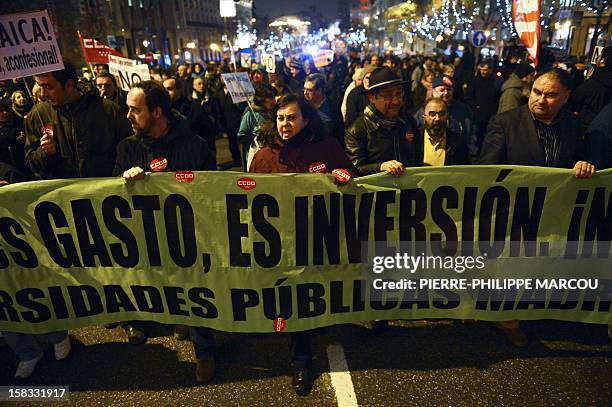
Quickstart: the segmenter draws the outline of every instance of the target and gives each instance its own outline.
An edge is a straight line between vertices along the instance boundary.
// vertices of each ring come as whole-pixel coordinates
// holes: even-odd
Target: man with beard
[[[173,171],[215,170],[215,165],[213,157],[205,141],[190,130],[184,118],[172,112],[170,96],[160,84],[153,80],[134,84],[127,97],[128,117],[135,134],[122,141],[117,147],[117,156],[113,175],[123,175],[127,182],[144,179],[146,169],[154,172]],[[197,360],[196,379],[203,383],[213,378],[215,365],[214,354],[214,338],[210,328],[190,328],[190,334]],[[131,344],[144,344],[148,338],[143,324],[140,320],[121,323]]]
[[[470,165],[467,144],[466,140],[459,134],[447,129],[448,115],[448,109],[446,104],[441,98],[431,98],[425,102],[423,112],[423,118],[424,126],[419,129],[414,142],[415,157],[414,162],[416,166]]]

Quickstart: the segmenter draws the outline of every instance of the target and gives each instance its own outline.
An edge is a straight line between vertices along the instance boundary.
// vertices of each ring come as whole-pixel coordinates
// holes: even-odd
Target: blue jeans
[[[198,359],[202,359],[207,356],[212,354],[214,352],[215,344],[213,333],[210,328],[202,327],[189,327],[190,335],[190,339],[192,343],[197,360]]]
[[[42,346],[40,345],[39,340],[53,344],[61,343],[67,336],[69,331],[60,331],[41,334],[27,334],[3,331],[2,334],[10,348],[14,351],[20,361],[27,361],[35,359],[40,354],[43,352]]]

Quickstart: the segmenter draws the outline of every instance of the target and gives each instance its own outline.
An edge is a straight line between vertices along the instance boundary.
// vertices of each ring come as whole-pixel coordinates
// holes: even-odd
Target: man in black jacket
[[[64,61],[65,69],[35,76],[36,83],[42,88],[46,102],[36,104],[27,116],[24,123],[25,137],[25,163],[38,178],[48,179],[65,178],[98,177],[111,176],[117,143],[130,134],[129,122],[121,115],[118,105],[100,97],[97,91],[82,94],[76,86],[78,78],[74,67],[69,61]]]
[[[404,95],[403,86],[406,82],[402,80],[387,67],[381,67],[373,71],[370,77],[367,93],[369,104],[361,115],[347,130],[345,134],[346,150],[349,157],[361,175],[366,175],[384,171],[397,176],[402,175],[405,167],[413,165],[412,161],[413,155],[411,144],[418,128],[410,115],[402,116],[402,109],[404,105]]]
[[[478,72],[471,82],[466,93],[465,98],[473,113],[473,119],[475,127],[476,151],[479,152],[482,145],[482,141],[486,132],[487,125],[491,117],[496,114],[499,98],[499,92],[495,83],[495,78],[492,74],[492,70],[489,62],[483,61],[478,66]]]
[[[213,157],[205,141],[191,131],[183,118],[172,114],[170,97],[166,90],[155,81],[146,81],[134,85],[127,96],[128,116],[135,134],[122,141],[117,147],[117,158],[114,170],[114,175],[122,174],[128,182],[144,178],[146,169],[154,172],[173,171],[211,170],[216,168]],[[215,365],[214,354],[214,340],[212,332],[209,328],[190,328],[189,332],[197,358],[196,379],[200,382],[206,382],[213,378]],[[140,321],[130,321],[122,324],[131,344],[144,344],[148,338]]]
[[[447,105],[441,98],[431,98],[425,102],[423,109],[423,118],[424,126],[419,129],[414,142],[414,146],[415,156],[413,161],[415,166],[435,166],[458,165],[470,165],[467,143],[461,134],[453,132],[447,128],[449,114]]]
[[[534,83],[529,98],[528,104],[500,114],[493,117],[489,124],[480,155],[480,164],[503,164],[565,168],[573,168],[577,178],[591,178],[596,171],[593,165],[583,160],[583,144],[578,121],[571,113],[563,108],[570,95],[572,79],[566,71],[556,68],[542,74]],[[497,326],[502,329],[512,344],[519,347],[526,346],[529,341],[519,326],[519,321],[498,321]]]

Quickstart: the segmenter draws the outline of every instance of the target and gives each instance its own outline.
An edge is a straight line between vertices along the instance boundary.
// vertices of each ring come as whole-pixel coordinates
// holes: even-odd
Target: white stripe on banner
[[[537,23],[534,21],[526,22],[516,21],[514,22],[515,28],[518,33],[527,32],[536,33]]]
[[[516,0],[516,14],[524,13],[527,14],[533,12],[537,12],[538,10],[538,1],[536,0]]]

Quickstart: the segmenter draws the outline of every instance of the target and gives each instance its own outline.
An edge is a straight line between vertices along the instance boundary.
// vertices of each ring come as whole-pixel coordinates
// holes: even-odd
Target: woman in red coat
[[[260,130],[259,139],[265,146],[255,154],[248,172],[259,173],[303,173],[307,172],[330,173],[335,169],[347,169],[353,176],[358,173],[337,140],[326,133],[325,127],[316,111],[303,97],[289,94],[280,98],[276,105],[275,122],[270,121],[265,123]],[[309,332],[291,333],[291,355],[294,367],[292,385],[297,394],[303,396],[308,395],[311,389],[313,381],[312,366],[312,355]]]

